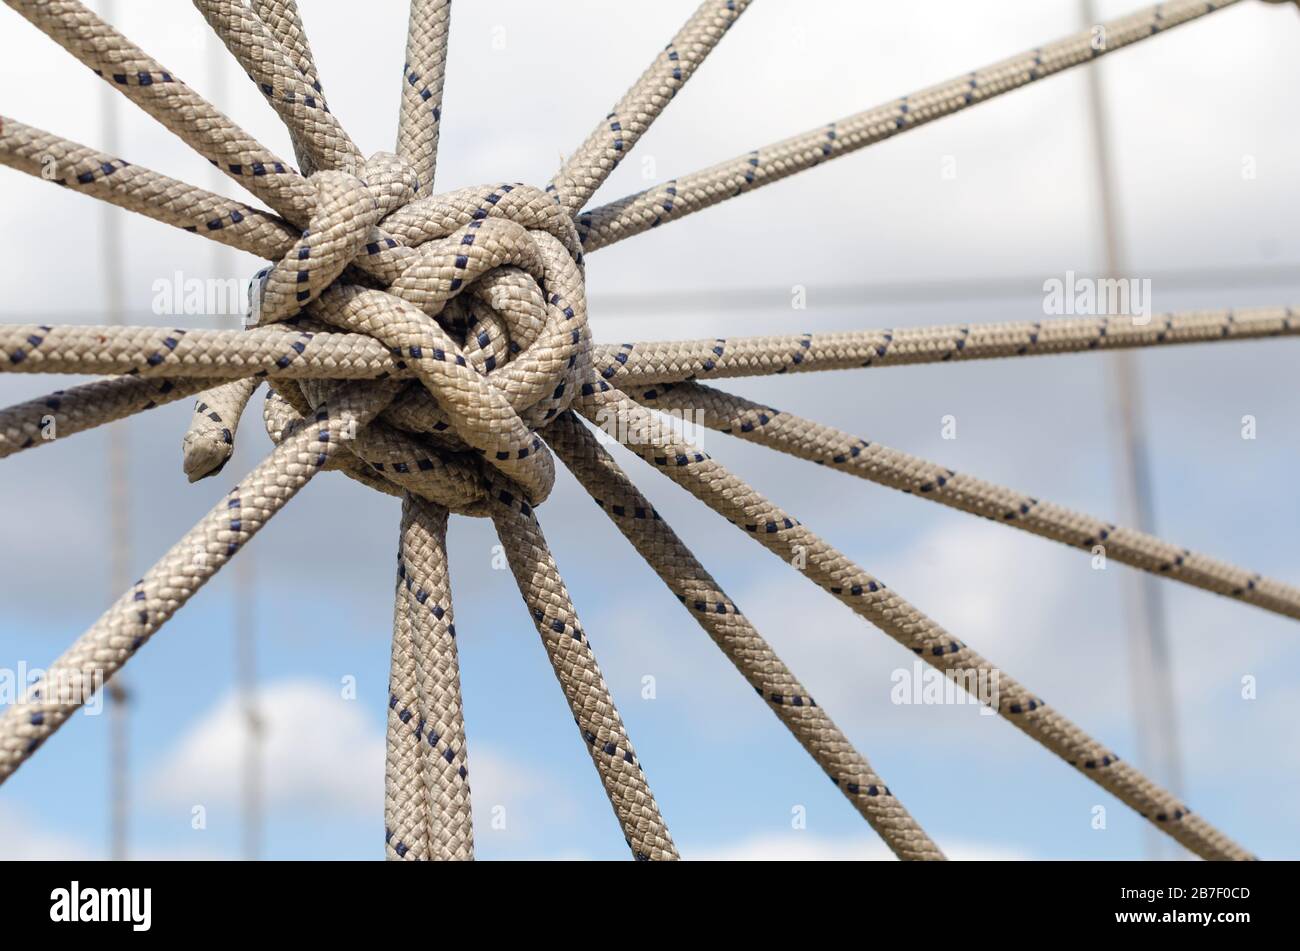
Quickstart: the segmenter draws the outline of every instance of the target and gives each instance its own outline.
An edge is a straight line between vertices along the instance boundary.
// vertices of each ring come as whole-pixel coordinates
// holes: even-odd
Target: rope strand
[[[704,0],[691,17],[622,98],[597,126],[582,145],[568,158],[547,188],[570,215],[576,215],[633,147],[748,6],[751,0]]]
[[[878,142],[1132,44],[1231,5],[1239,0],[1172,0],[1105,23],[952,80],[763,147],[701,171],[672,180],[579,215],[577,221],[584,250],[590,252]]]
[[[4,0],[10,6],[217,167],[299,228],[306,226],[314,205],[314,192],[305,179],[142,50],[76,0]]]
[[[0,164],[190,232],[269,260],[279,259],[293,247],[301,233],[281,217],[184,182],[0,115]]]
[[[314,420],[289,434],[273,452],[210,511],[45,672],[44,677],[31,686],[21,702],[11,705],[0,718],[0,784],[7,780],[19,766],[128,661],[144,643],[261,529],[325,464],[344,442],[348,430],[369,420],[393,395],[395,385],[352,387],[318,410]]]
[[[1172,544],[1145,533],[1110,523],[851,435],[830,427],[699,384],[668,384],[647,389],[633,397],[653,409],[691,413],[691,419],[712,429],[895,489],[1095,554],[1099,547],[1106,558],[1213,593],[1248,603],[1267,611],[1300,620],[1300,589]]]
[[[446,550],[447,510],[407,493],[403,502],[388,728],[389,757],[386,784],[386,847],[394,857],[405,859],[465,860],[473,859],[473,835],[465,733]],[[422,827],[413,844],[411,834],[400,830],[412,828],[404,802],[417,799]]]
[[[399,116],[397,154],[413,168],[418,179],[417,198],[431,197],[435,178],[450,23],[450,0],[411,0]]]
[[[0,410],[0,458],[35,447],[193,395],[206,387],[209,381],[195,378],[173,379],[164,378],[152,379],[133,376],[104,379],[58,391]]]
[[[490,492],[491,516],[522,597],[542,639],[545,649],[627,841],[636,860],[676,860],[677,852],[588,641],[532,509],[517,490],[513,491],[497,478]]]
[[[648,427],[641,438],[624,445],[847,606],[935,668],[944,672],[1014,725],[1198,855],[1214,859],[1248,859],[1250,854],[1101,744],[928,617],[705,454],[660,427]],[[616,389],[593,383],[591,390],[573,408],[598,424],[601,411],[627,415],[637,406]],[[996,698],[981,697],[980,684],[996,685]]]
[[[545,430],[548,443],[576,478],[767,705],[899,859],[940,861],[944,856],[868,763],[815,701],[738,608],[586,428],[569,412]]]
[[[1129,316],[843,332],[593,345],[590,359],[606,381],[622,386],[981,359],[1300,336],[1300,315],[1293,306],[1182,312],[1153,317],[1148,325],[1135,325]],[[203,376],[210,379],[231,379],[251,375],[290,379],[323,378],[346,379],[411,378],[415,371],[376,339],[363,334],[320,332],[304,329],[290,337],[270,329],[236,331],[28,324],[0,326],[0,355],[11,354],[7,364],[0,358],[0,372]],[[320,325],[289,321],[284,325],[294,329]]]
[[[594,348],[593,360],[605,379],[620,386],[708,379],[961,361],[1289,336],[1300,334],[1300,316],[1290,307],[1181,312],[1155,316],[1140,324],[1130,316],[1059,318],[1029,322],[953,325],[910,328],[626,344]]]

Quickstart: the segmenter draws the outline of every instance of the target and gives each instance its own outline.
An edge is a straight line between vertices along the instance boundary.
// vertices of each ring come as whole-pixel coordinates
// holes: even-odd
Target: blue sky
[[[591,256],[588,271],[592,327],[601,342],[1041,318],[1040,281],[1101,266],[1082,77],[1064,75]],[[891,675],[913,657],[621,449],[618,459],[940,845],[955,857],[1136,858],[1146,853],[1141,820],[1007,724],[967,706],[896,706],[889,701]],[[683,856],[880,857],[883,851],[866,827],[570,477],[564,473],[539,516]],[[268,858],[379,858],[382,854],[383,734],[398,504],[333,473],[317,479],[251,543],[266,746]],[[1293,10],[1249,2],[1105,60],[1131,274],[1300,262],[1293,89],[1300,88],[1300,19]],[[1137,753],[1123,607],[1126,567],[1095,571],[1084,554],[709,432],[704,448],[1130,761]],[[616,197],[1031,47],[1077,28],[1075,2],[797,5],[758,0],[597,198]],[[727,382],[728,389],[1103,518],[1118,512],[1107,358],[1082,355]],[[1294,471],[1300,426],[1294,339],[1145,351],[1139,361],[1161,536],[1282,580],[1300,580]],[[450,543],[480,857],[626,857],[620,835],[509,573],[493,569],[490,525],[454,518]],[[638,4],[635,27],[624,4],[566,3],[565,15],[506,2],[455,8],[438,187],[504,180],[544,182],[694,7],[692,3]],[[1286,806],[1300,766],[1298,648],[1292,622],[1179,585],[1165,585],[1187,801],[1264,858],[1300,855],[1300,822]],[[135,856],[238,857],[238,725],[233,713],[233,579],[225,572],[193,599],[129,665]],[[0,467],[0,666],[48,663],[111,602],[103,430],[6,459]],[[98,207],[90,200],[4,170],[0,223],[6,246],[0,321],[99,322]],[[0,857],[98,856],[107,848],[107,718],[77,716],[0,791]],[[189,486],[179,467],[188,400],[125,423],[131,449],[132,573],[141,573],[269,449],[252,409],[224,475]],[[365,152],[392,147],[405,12],[398,2],[378,2],[364,23],[301,2],[332,107]],[[99,82],[7,8],[0,12],[0,113],[90,144],[99,143]],[[288,137],[239,71],[211,72],[206,27],[191,9],[139,0],[117,18],[124,31],[284,155]],[[153,280],[173,275],[249,277],[259,264],[124,212],[128,322],[149,323]],[[842,295],[844,285],[971,278],[1030,278],[1027,292],[993,300],[892,303]],[[124,101],[119,110],[123,157],[213,187],[206,163]],[[1153,280],[1156,311],[1295,303],[1300,279],[1269,286],[1199,286]],[[624,294],[699,291],[702,304],[629,311]],[[4,406],[73,381],[0,375]],[[743,310],[709,307],[720,290],[769,289],[771,300]],[[808,309],[791,311],[792,286],[807,288]],[[1241,699],[1241,677],[1257,678],[1258,699]],[[958,439],[942,439],[941,418],[956,415]],[[1257,417],[1258,439],[1240,438],[1246,414]],[[194,806],[206,809],[206,829],[191,828]],[[1106,830],[1090,825],[1097,805],[1106,807]]]

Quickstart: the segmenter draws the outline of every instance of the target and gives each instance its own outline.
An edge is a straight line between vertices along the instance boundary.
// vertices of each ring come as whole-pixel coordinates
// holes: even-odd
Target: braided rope
[[[598,348],[592,358],[606,380],[621,386],[706,379],[1055,354],[1191,343],[1293,336],[1300,333],[1300,314],[1290,307],[1185,312],[1154,316],[1144,324],[1129,316],[1050,319],[1030,322],[979,324],[686,341],[621,344],[607,361],[600,358],[609,351]]]
[[[997,682],[996,712],[1192,851],[1211,859],[1246,859],[1251,855],[1093,738],[883,584],[711,458],[664,427],[648,426],[627,447],[683,488],[936,669],[948,672],[979,700],[978,683]],[[574,409],[594,421],[610,411],[627,416],[637,405],[604,382],[587,387]]]
[[[312,191],[305,179],[146,53],[76,0],[4,0],[10,6],[218,168],[293,223],[305,226],[313,206]]]
[[[751,0],[704,0],[693,15],[583,143],[566,161],[547,188],[571,215],[576,215],[641,137],[748,6]]]
[[[637,860],[675,860],[678,854],[604,680],[586,634],[581,625],[530,504],[499,483],[491,494],[491,515],[522,598],[529,611],[628,844]]]
[[[473,833],[466,758],[466,743],[446,555],[447,510],[407,494],[403,506],[390,690],[385,816],[387,849],[398,859],[468,860],[473,858]]]
[[[899,801],[737,607],[603,448],[569,412],[546,429],[547,442],[598,504],[803,747],[832,779],[838,788],[900,859],[942,860],[943,855]]]
[[[321,90],[312,85],[289,53],[274,36],[257,12],[238,0],[194,0],[195,5],[238,63],[255,83],[291,133],[296,147],[309,160],[313,170],[341,170],[357,174],[365,159],[330,110]]]
[[[203,389],[207,381],[195,378],[178,380],[129,376],[100,380],[59,391],[0,410],[0,458],[120,419],[193,395]]]
[[[295,0],[251,0],[252,8],[284,49],[309,86],[318,93],[323,93],[310,45],[307,38]]]
[[[299,237],[299,232],[280,217],[181,181],[0,115],[0,164],[88,195],[224,244],[271,260],[286,254]]]
[[[421,659],[415,652],[412,634],[411,594],[406,589],[403,566],[400,561],[395,598],[385,750],[385,796],[384,800],[385,856],[388,860],[427,860],[431,857],[432,801],[426,793],[425,780],[429,752],[422,738],[424,721],[419,702],[419,668]]]
[[[397,145],[397,153],[414,171],[418,179],[417,197],[431,196],[435,175],[450,20],[450,0],[412,0],[402,84]]]
[[[688,410],[704,426],[901,491],[1090,552],[1100,545],[1109,559],[1255,606],[1300,621],[1300,589],[1225,563],[1140,532],[1110,523],[866,440],[824,425],[699,384],[663,384],[635,393],[636,400],[660,410]]]
[[[313,419],[286,433],[277,448],[210,511],[46,671],[19,702],[0,715],[0,782],[7,778],[88,699],[87,685],[94,689],[111,678],[129,658],[293,497],[346,442],[347,433],[371,419],[395,390],[395,384],[351,385],[319,407]]]
[[[1300,314],[1293,306],[1180,312],[1156,316],[1141,326],[1126,316],[840,332],[591,345],[590,360],[605,380],[621,386],[1025,356],[1300,336]],[[380,342],[363,334],[318,332],[321,326],[298,322],[285,325],[299,331],[292,338],[269,331],[183,330],[142,326],[12,325],[0,327],[0,366],[5,372],[36,373],[119,374],[230,379],[252,375],[283,379],[348,379],[411,378],[417,371]]]
[[[54,156],[59,183],[271,260],[254,285],[252,328],[246,332],[32,326],[0,328],[0,371],[118,374],[0,411],[0,457],[200,391],[184,447],[184,467],[191,480],[214,474],[228,461],[241,413],[263,379],[272,380],[262,418],[276,449],[74,645],[0,722],[0,783],[70,716],[85,698],[65,684],[111,675],[316,472],[329,468],[404,501],[393,641],[385,807],[387,855],[394,858],[471,858],[473,849],[459,681],[444,544],[448,512],[492,518],[520,589],[632,852],[643,860],[678,856],[534,514],[555,478],[543,432],[626,536],[898,856],[941,859],[938,849],[572,413],[639,408],[609,382],[647,384],[640,396],[663,407],[690,394],[708,404],[712,425],[906,489],[929,476],[941,501],[985,515],[1012,504],[1020,526],[1074,544],[1097,523],[888,450],[863,453],[851,436],[684,382],[706,378],[1295,334],[1291,309],[1170,314],[1149,327],[1122,318],[595,347],[587,325],[582,248],[594,249],[1225,7],[1236,0],[1175,0],[1105,24],[1100,49],[1091,31],[591,212],[573,218],[748,5],[747,0],[707,0],[564,166],[546,191],[509,183],[432,195],[449,23],[447,0],[412,0],[396,154],[363,156],[329,110],[295,0],[195,0],[195,4],[286,124],[304,173],[300,175],[76,0],[5,1],[279,214],[261,211],[20,123],[0,119],[0,163],[46,178],[45,157]],[[653,426],[648,441],[630,448],[777,553],[831,593],[942,671],[999,674],[998,712],[1199,855],[1243,859],[1249,854],[693,446]],[[1295,616],[1296,590],[1107,525],[1122,560]]]
[[[921,91],[754,150],[701,171],[666,182],[579,215],[577,219],[584,250],[590,252],[878,142],[1076,66],[1231,5],[1239,0],[1173,0],[1098,25],[1105,42],[1098,48],[1095,31],[1086,30]]]

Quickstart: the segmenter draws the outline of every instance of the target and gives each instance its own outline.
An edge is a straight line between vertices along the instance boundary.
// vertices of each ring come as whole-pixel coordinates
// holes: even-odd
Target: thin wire
[[[240,761],[240,831],[241,853],[244,860],[255,861],[261,857],[263,828],[262,787],[262,723],[257,701],[255,578],[251,552],[246,550],[236,562],[233,573],[234,624],[233,629],[235,681],[243,731]],[[215,32],[209,32],[207,49],[209,94],[214,102],[223,102],[227,89],[225,48]],[[211,247],[212,277],[219,279],[232,277],[236,274],[235,257],[230,247],[214,243]],[[210,173],[214,188],[222,188],[224,176],[214,168]],[[234,318],[233,330],[239,327],[239,318]]]
[[[1156,578],[1148,573],[1127,573],[1124,582],[1136,736],[1143,769],[1168,788],[1185,790],[1179,750],[1175,700],[1171,676],[1164,593]],[[1155,536],[1153,488],[1146,445],[1140,380],[1136,357],[1131,351],[1117,351],[1108,360],[1113,381],[1111,410],[1119,424],[1116,435],[1119,457],[1116,475],[1124,521],[1141,532]],[[1115,179],[1114,156],[1110,141],[1107,100],[1101,82],[1100,63],[1085,72],[1107,278],[1119,278],[1127,273],[1119,194]],[[1156,860],[1182,856],[1188,854],[1148,824],[1143,832],[1149,857]],[[1080,13],[1085,29],[1099,22],[1094,0],[1080,0]]]
[[[109,713],[109,856],[117,862],[128,857],[130,801],[129,695],[125,684],[119,679],[108,685]],[[126,420],[108,430],[107,465],[109,503],[110,591],[115,593],[128,589],[131,580],[129,435]],[[125,302],[123,282],[123,238],[122,217],[117,209],[107,204],[100,204],[100,248],[104,282],[103,311],[108,324],[123,325]],[[118,97],[109,85],[100,89],[101,138],[107,151],[115,153],[118,149]],[[106,21],[115,19],[115,0],[101,0],[101,10]]]
[[[795,312],[804,320],[817,309],[876,306],[885,304],[967,302],[975,300],[999,301],[1021,298],[1037,298],[1043,296],[1043,275],[1011,275],[986,278],[884,281],[808,285],[809,309]],[[792,289],[788,286],[748,284],[742,287],[707,287],[695,289],[589,292],[589,310],[601,320],[678,312],[730,315],[742,312],[748,320],[753,310],[788,308]],[[1300,285],[1300,263],[1163,269],[1144,268],[1137,270],[1162,292],[1238,288],[1272,288]],[[1077,273],[1077,280],[1098,278],[1102,275]]]

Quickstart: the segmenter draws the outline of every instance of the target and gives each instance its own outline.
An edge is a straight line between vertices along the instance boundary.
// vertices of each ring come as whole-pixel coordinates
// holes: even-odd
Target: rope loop
[[[258,274],[251,291],[250,326],[278,325],[296,335],[335,328],[372,337],[384,344],[415,375],[362,432],[345,434],[351,457],[332,464],[359,480],[395,494],[408,491],[462,514],[486,515],[486,493],[514,490],[532,506],[546,500],[554,483],[554,459],[536,431],[566,410],[591,364],[582,256],[574,223],[549,193],[520,183],[485,186],[417,199],[420,183],[412,165],[396,155],[381,152],[367,161],[360,178],[338,170],[317,172],[308,178],[316,198],[308,229],[281,260]],[[333,381],[276,381],[276,404],[264,414],[273,439],[293,416],[311,413],[338,387]]]

